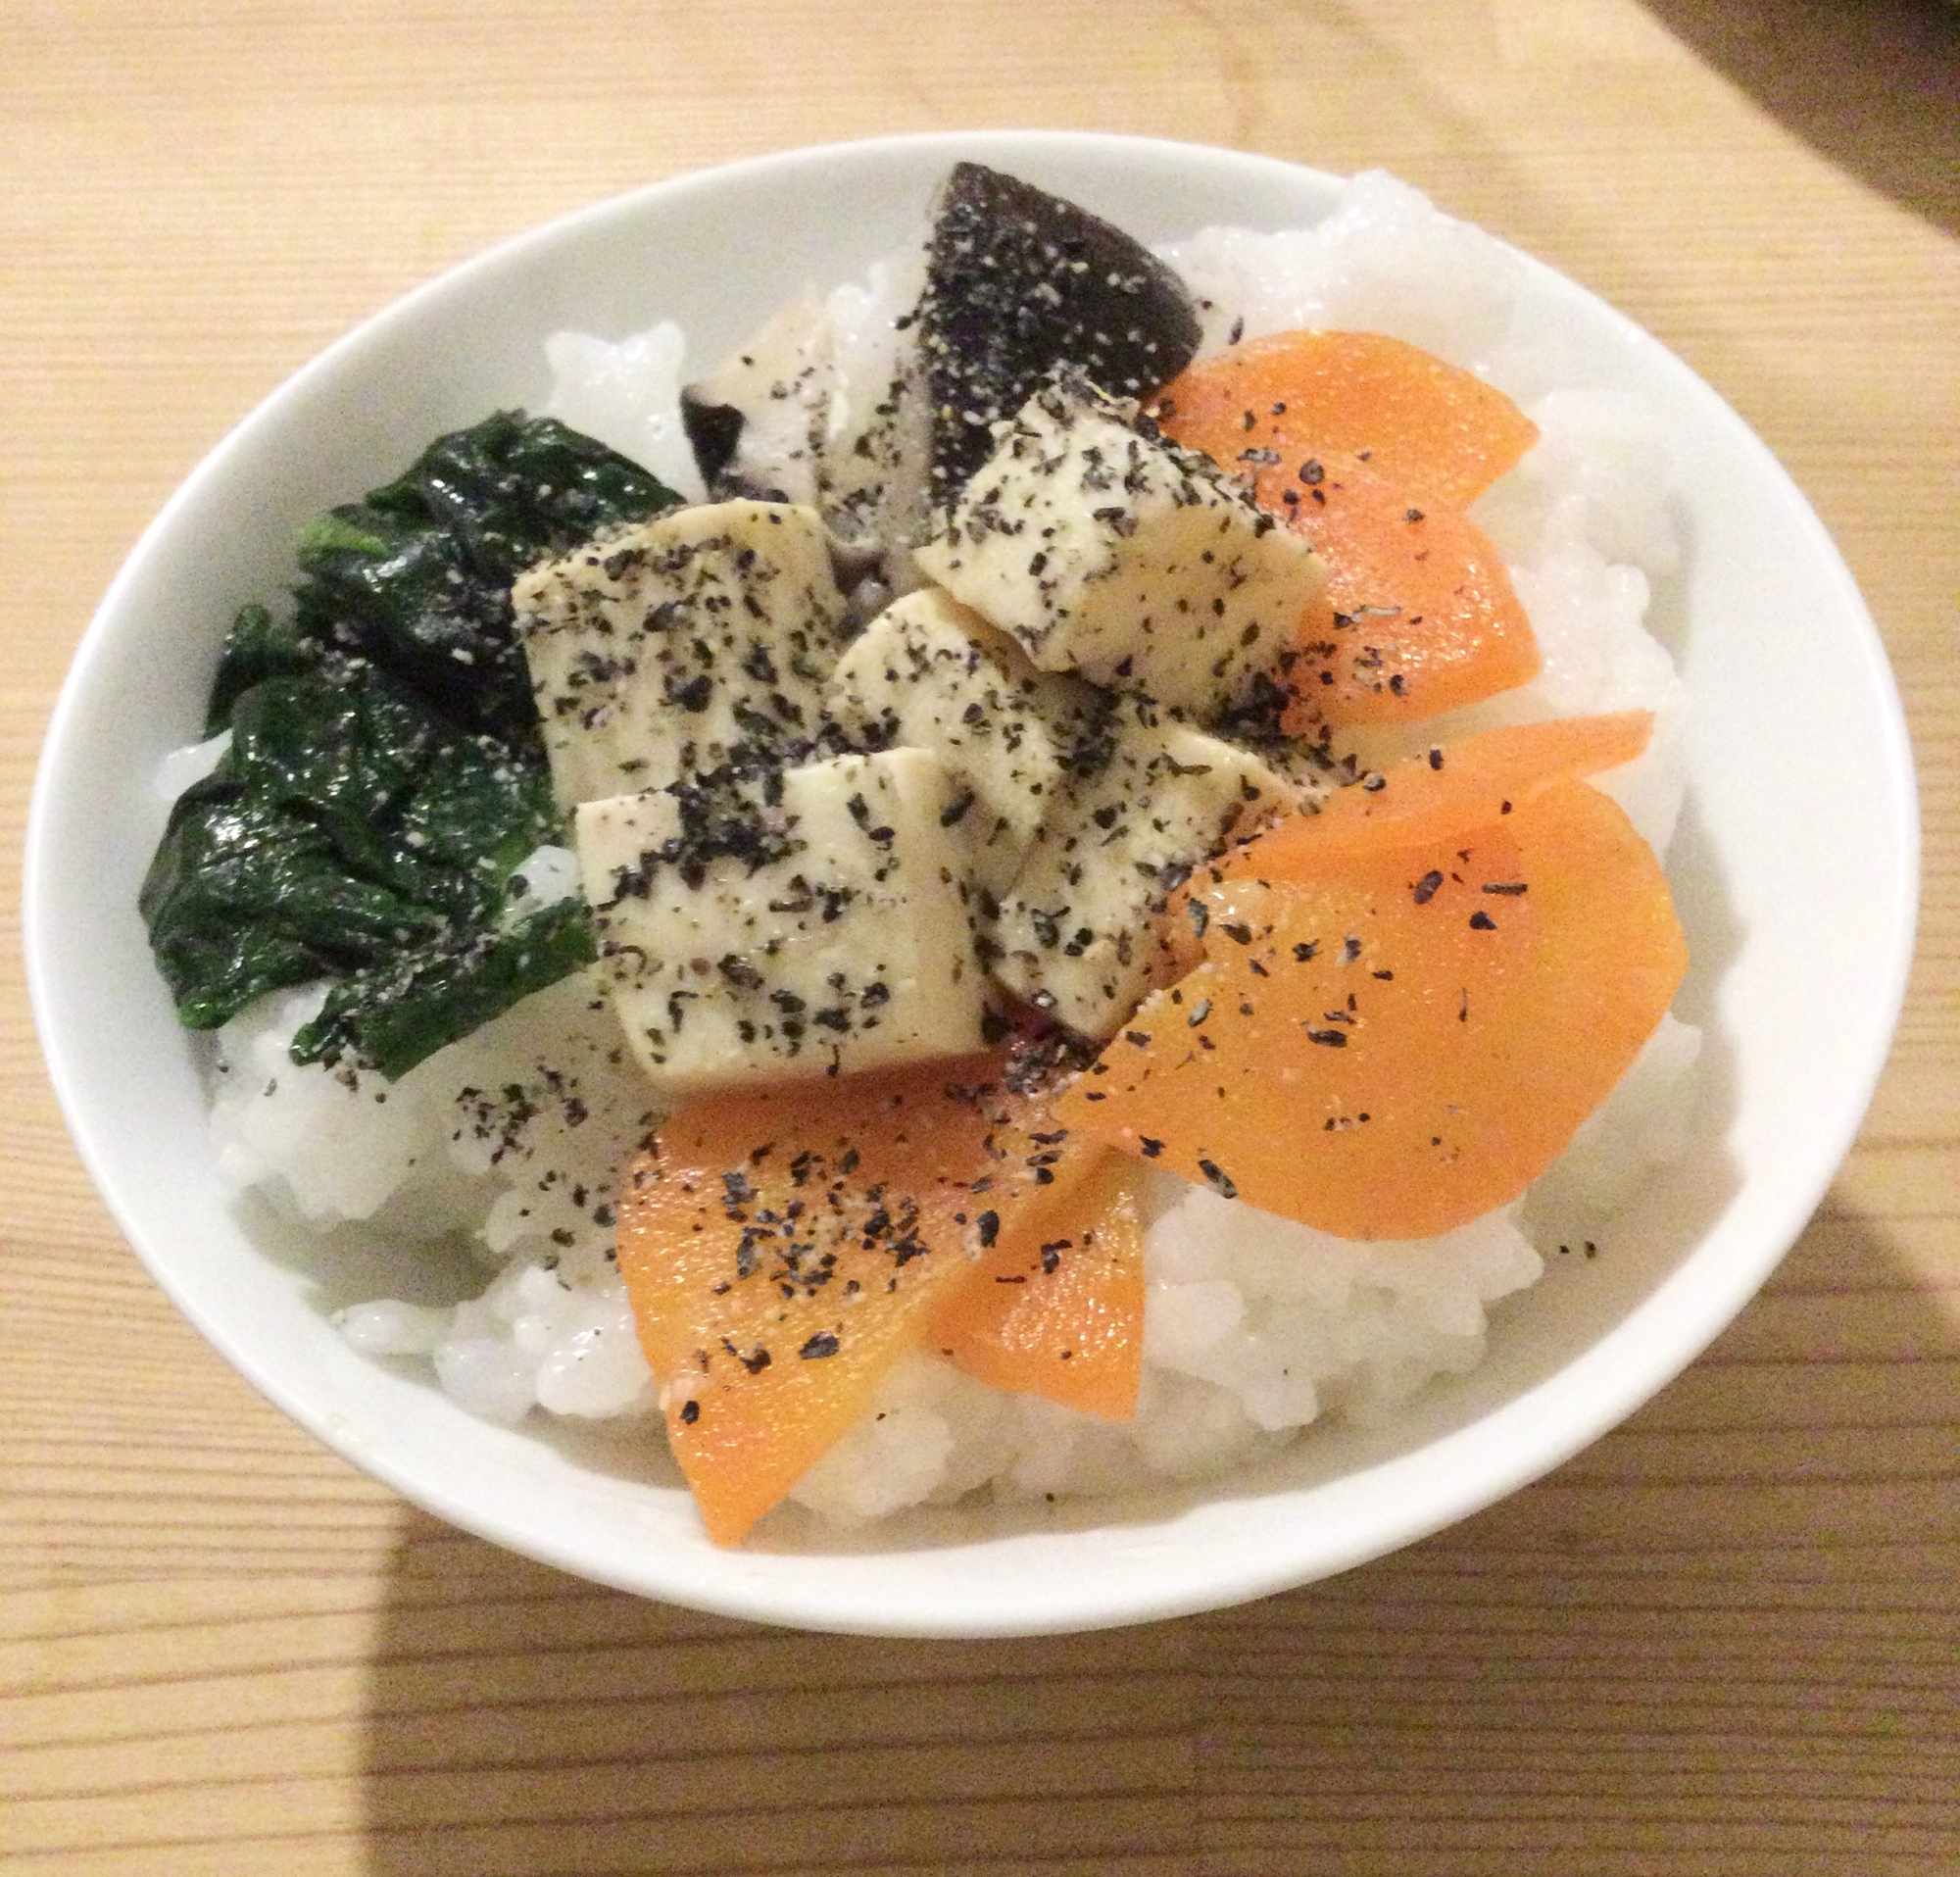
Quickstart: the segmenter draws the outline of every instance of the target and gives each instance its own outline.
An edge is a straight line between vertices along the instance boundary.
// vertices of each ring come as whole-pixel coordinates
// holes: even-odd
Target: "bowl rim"
[[[216,1330],[171,1262],[153,1250],[88,1114],[88,1092],[61,1047],[54,1016],[61,938],[49,925],[55,771],[111,649],[117,617],[179,518],[248,440],[276,429],[285,410],[389,328],[414,321],[425,306],[534,253],[708,192],[743,188],[798,170],[884,157],[1003,162],[1084,153],[1114,164],[1143,153],[1230,165],[1247,173],[1338,187],[1343,178],[1281,159],[1164,139],[1067,129],[926,132],[809,145],[675,174],[585,206],[505,239],[422,282],[359,322],[281,382],[221,437],[172,494],[129,551],[82,635],[49,722],[30,799],[24,854],[23,941],[30,1002],[50,1078],[70,1132],[96,1190],[155,1281],[234,1369],[290,1417],[356,1466],[449,1522],[575,1574],[679,1604],[749,1619],[868,1634],[960,1637],[1026,1635],[1155,1619],[1229,1605],[1348,1568],[1433,1534],[1549,1471],[1636,1409],[1701,1354],[1763,1283],[1810,1216],[1859,1129],[1892,1043],[1913,954],[1920,873],[1918,805],[1906,720],[1876,623],[1827,530],[1781,464],[1722,398],[1670,350],[1586,287],[1505,243],[1531,270],[1587,301],[1625,337],[1657,353],[1705,393],[1712,410],[1790,497],[1850,623],[1882,708],[1878,729],[1898,848],[1891,942],[1866,1046],[1836,1106],[1830,1153],[1788,1188],[1754,1237],[1756,1251],[1681,1296],[1675,1272],[1587,1354],[1614,1345],[1613,1385],[1551,1433],[1510,1453],[1510,1464],[1446,1472],[1447,1448],[1491,1419],[1488,1414],[1420,1450],[1446,1462],[1422,1518],[1360,1530],[1345,1545],[1318,1544],[1312,1563],[1252,1551],[1161,1594],[1099,1602],[1094,1587],[1056,1585],[1054,1607],[1037,1613],[1016,1603],[939,1621],[799,1583],[794,1572],[760,1585],[743,1573],[602,1571],[552,1533],[516,1527],[343,1434],[333,1419],[287,1386],[269,1359]],[[1555,1375],[1495,1410],[1521,1414],[1560,1377]],[[1657,1339],[1652,1318],[1674,1327]]]

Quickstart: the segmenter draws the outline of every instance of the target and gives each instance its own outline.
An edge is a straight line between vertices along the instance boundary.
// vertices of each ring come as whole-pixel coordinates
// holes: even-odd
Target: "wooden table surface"
[[[9,0],[0,10],[0,772],[12,875],[40,734],[72,650],[116,567],[173,485],[258,398],[355,321],[485,244],[594,199],[679,171],[796,144],[891,130],[1030,123],[1151,132],[1259,150],[1338,171],[1384,165],[1606,295],[1692,363],[1770,442],[1826,519],[1872,602],[1907,702],[1925,791],[1926,889],[1919,961],[1895,1051],[1859,1143],[1781,1273],[1712,1352],[1629,1424],[1538,1486],[1433,1541],[1334,1581],[1218,1615],[1056,1642],[903,1645],[779,1633],[633,1601],[516,1559],[412,1509],[292,1428],[209,1352],[154,1288],[91,1194],[47,1090],[31,1030],[10,905],[0,1026],[10,1146],[1,1174],[0,1864],[41,1873],[1518,1873],[1698,1877],[1960,1872],[1960,9],[1793,0],[1128,0],[621,4],[614,0]]]

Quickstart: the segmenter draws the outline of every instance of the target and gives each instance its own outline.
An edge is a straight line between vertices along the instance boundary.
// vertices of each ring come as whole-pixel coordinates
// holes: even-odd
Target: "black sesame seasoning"
[[[822,1331],[811,1336],[799,1350],[799,1356],[805,1359],[817,1359],[829,1358],[837,1354],[840,1346],[839,1339],[834,1332]]]
[[[1431,900],[1444,882],[1444,875],[1440,870],[1431,869],[1411,887],[1412,899],[1416,905],[1425,905]]]
[[[1211,1160],[1200,1157],[1198,1163],[1207,1182],[1225,1199],[1235,1199],[1239,1190],[1234,1181]]]
[[[1495,921],[1486,913],[1481,910],[1472,914],[1468,922],[1471,929],[1488,931],[1496,930]]]

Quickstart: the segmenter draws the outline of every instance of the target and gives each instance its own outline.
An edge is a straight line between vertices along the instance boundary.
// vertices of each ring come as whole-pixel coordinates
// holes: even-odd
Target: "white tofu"
[[[846,1072],[964,1054],[982,1047],[987,977],[978,958],[960,854],[941,820],[954,787],[936,759],[923,751],[900,750],[735,778],[728,774],[580,806],[575,836],[586,896],[594,909],[603,973],[636,1058],[668,1098],[760,1081]]]
[[[1132,427],[1130,410],[1077,380],[1039,391],[1001,435],[995,452],[968,483],[942,531],[915,553],[921,570],[1000,628],[1012,634],[1042,670],[1074,671],[1102,686],[1149,695],[1162,705],[1209,719],[1241,698],[1255,675],[1271,669],[1324,584],[1321,564],[1304,541],[1258,509],[1244,486],[1205,457]]]
[[[686,508],[620,530],[520,576],[513,595],[559,799],[564,807],[660,786],[730,763],[779,763],[800,758],[820,723],[823,685],[844,643],[844,601],[834,581],[823,526],[813,510],[790,505],[737,501]]]
[[[969,846],[974,882],[998,896],[1019,869],[1049,809],[1065,791],[1067,774],[1110,713],[1106,698],[1079,680],[1036,670],[1017,644],[941,590],[927,588],[897,601],[876,617],[843,655],[826,689],[826,709],[845,732],[875,747],[906,746],[933,751],[958,787],[950,810]]]
[[[826,301],[834,364],[826,409],[817,504],[840,546],[853,555],[881,558],[883,574],[901,591],[919,585],[908,551],[927,530],[933,420],[915,316],[925,277],[925,246],[921,243],[874,264],[864,280],[835,287]]]
[[[1152,925],[1189,870],[1266,819],[1300,807],[1302,793],[1252,753],[1179,723],[1132,723],[1121,731],[1106,765],[1092,778],[1078,782],[1067,804],[1045,829],[1001,906],[992,936],[994,974],[1007,987],[1084,1035],[1106,1039],[1127,1021],[1149,987],[1155,941]]]

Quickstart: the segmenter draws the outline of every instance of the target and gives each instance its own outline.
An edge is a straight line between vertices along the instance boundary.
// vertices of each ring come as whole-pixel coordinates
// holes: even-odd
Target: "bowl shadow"
[[[1960,9],[1949,0],[1852,0],[1852,4],[1817,4],[1815,0],[1642,0],[1648,12],[1787,128],[1838,168],[1948,232],[1960,232]]]

